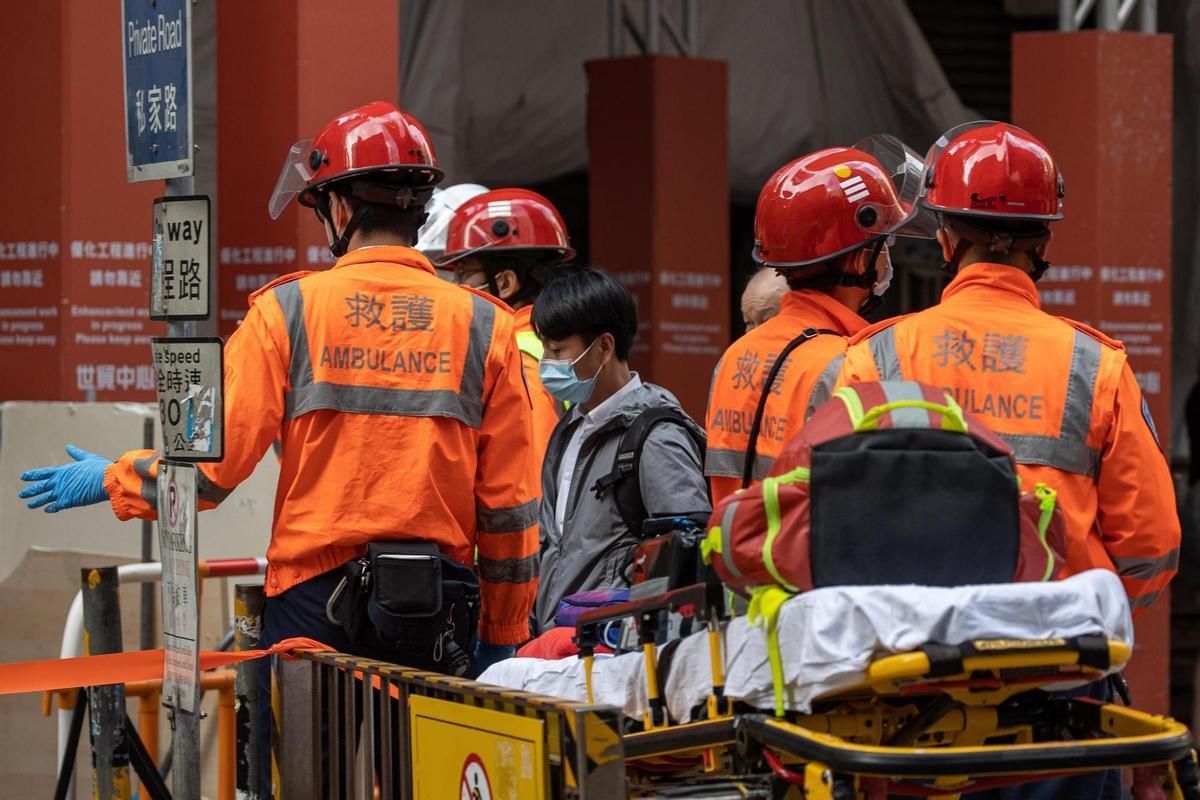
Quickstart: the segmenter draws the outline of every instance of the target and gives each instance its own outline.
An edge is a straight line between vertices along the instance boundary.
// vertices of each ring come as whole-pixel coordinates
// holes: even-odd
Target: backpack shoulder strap
[[[670,423],[680,426],[697,446],[702,455],[705,449],[706,439],[704,431],[680,410],[671,406],[660,406],[643,410],[625,430],[619,442],[612,470],[606,475],[598,479],[592,487],[594,494],[600,499],[609,489],[613,491],[616,504],[623,521],[634,535],[640,536],[647,513],[641,494],[639,477],[640,459],[646,440],[654,427],[661,423]]]
[[[767,376],[762,383],[762,389],[750,430],[743,468],[743,476],[742,489],[747,488],[753,479],[754,466],[757,455],[757,445],[766,404],[780,370],[792,351],[806,342],[820,335],[842,335],[835,331],[824,329],[808,328],[789,342],[780,352]]]

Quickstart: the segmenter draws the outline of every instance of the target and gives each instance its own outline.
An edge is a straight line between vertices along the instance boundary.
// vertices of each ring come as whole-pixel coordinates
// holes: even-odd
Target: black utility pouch
[[[375,542],[367,545],[366,559],[371,573],[370,593],[366,603],[368,617],[383,640],[417,646],[432,644],[441,626],[413,624],[439,616],[443,605],[442,557],[437,546],[427,542]]]

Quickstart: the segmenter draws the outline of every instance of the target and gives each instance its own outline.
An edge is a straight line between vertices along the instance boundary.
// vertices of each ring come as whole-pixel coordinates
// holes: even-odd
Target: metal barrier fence
[[[472,781],[491,781],[487,796],[566,798],[608,798],[625,796],[625,773],[620,714],[617,708],[593,706],[481,685],[461,679],[337,653],[306,652],[293,659],[274,659],[272,766],[276,797],[285,800],[315,797],[394,798],[472,796]],[[483,765],[498,753],[508,767],[488,776]]]

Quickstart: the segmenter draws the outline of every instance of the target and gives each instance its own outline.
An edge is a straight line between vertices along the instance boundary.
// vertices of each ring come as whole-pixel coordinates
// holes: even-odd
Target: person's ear
[[[944,261],[949,262],[954,258],[954,254],[957,244],[956,237],[945,227],[937,229],[936,238],[941,247]]]
[[[1051,242],[1053,238],[1053,232],[1050,231],[1045,241],[1036,248],[1036,252],[1041,259],[1045,260]]]
[[[600,351],[603,365],[611,361],[615,360],[615,338],[611,333],[605,332],[598,337],[597,347]]]
[[[349,222],[351,214],[349,203],[337,192],[330,192],[330,201],[329,205],[331,221],[336,235],[341,235],[341,233]]]
[[[494,279],[500,299],[506,301],[515,295],[520,291],[521,287],[520,281],[513,270],[504,270],[496,275]]]
[[[844,271],[846,274],[859,275],[863,274],[866,270],[870,255],[871,247],[863,247],[850,254],[848,262]]]

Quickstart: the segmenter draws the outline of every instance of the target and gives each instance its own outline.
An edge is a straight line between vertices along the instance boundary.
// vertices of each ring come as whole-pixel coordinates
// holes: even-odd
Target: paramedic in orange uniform
[[[325,617],[324,604],[340,578],[342,565],[362,555],[366,542],[424,540],[461,564],[476,567],[482,604],[476,667],[486,667],[529,637],[528,621],[537,586],[537,476],[530,463],[531,437],[529,404],[508,308],[483,292],[467,291],[438,279],[430,262],[412,247],[424,218],[423,207],[441,174],[421,124],[388,102],[375,102],[340,115],[311,140],[293,145],[269,208],[275,218],[295,195],[325,225],[337,263],[329,270],[286,275],[252,294],[247,317],[225,345],[225,459],[198,465],[201,508],[213,508],[248,477],[281,431],[282,457],[266,576],[263,647],[289,636],[309,636],[353,653],[354,645]],[[107,499],[120,519],[156,517],[158,452],[133,450],[112,463],[77,450],[74,463],[26,473],[35,482],[22,493],[52,511]]]
[[[458,208],[448,223],[445,254],[437,265],[443,269],[453,267],[456,281],[461,285],[486,292],[504,301],[513,309],[517,346],[520,351],[533,407],[533,442],[539,471],[551,433],[565,409],[542,386],[538,365],[545,349],[530,323],[534,304],[542,288],[553,276],[555,268],[575,257],[565,225],[557,209],[542,195],[519,187],[490,191],[472,198]]]
[[[963,125],[944,134],[928,155],[922,206],[941,217],[938,238],[952,279],[939,305],[919,313],[882,322],[859,333],[852,341],[837,384],[879,380],[916,380],[942,387],[959,405],[980,417],[1014,448],[1025,491],[1041,481],[1056,490],[1067,522],[1067,573],[1100,567],[1120,575],[1136,615],[1154,602],[1177,570],[1180,535],[1171,475],[1147,407],[1121,343],[1076,321],[1042,312],[1035,283],[1048,266],[1045,257],[1051,223],[1062,218],[1063,183],[1050,152],[1028,132],[1004,123],[984,121]]]
[[[798,433],[807,417],[828,397],[841,362],[847,338],[868,325],[862,317],[880,301],[892,277],[887,241],[892,234],[921,235],[913,204],[920,184],[920,160],[895,138],[879,135],[851,147],[828,148],[799,158],[777,171],[762,189],[756,209],[754,258],[765,269],[774,269],[786,278],[789,290],[783,298],[779,314],[751,329],[726,350],[713,375],[706,418],[708,442],[705,465],[714,504],[742,486],[756,413],[765,392],[766,398],[761,416],[750,478],[757,481],[765,475],[786,441]],[[769,390],[765,383],[778,357],[788,351]],[[806,336],[810,336],[789,351],[788,345]]]

